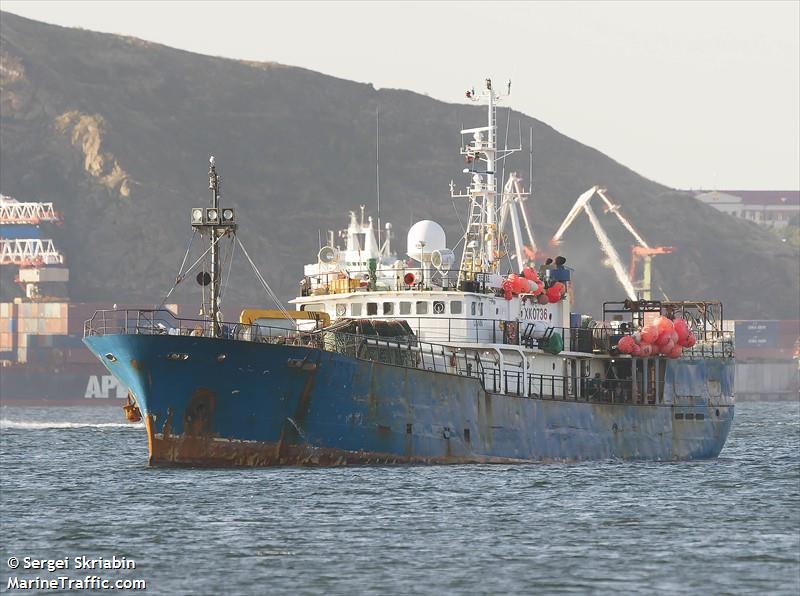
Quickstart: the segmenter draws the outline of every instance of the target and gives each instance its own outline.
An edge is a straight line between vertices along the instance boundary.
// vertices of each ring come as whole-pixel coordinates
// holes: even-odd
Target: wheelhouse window
[[[354,316],[361,316],[362,312],[362,304],[360,303],[352,303],[351,306],[351,315]]]
[[[399,314],[403,315],[407,315],[411,314],[411,303],[409,302],[400,302],[399,305]]]
[[[367,302],[367,316],[371,316],[379,314],[378,313],[378,303]]]
[[[384,302],[383,305],[383,315],[393,315],[394,313],[394,303],[390,302]]]
[[[417,301],[416,304],[416,314],[420,315],[424,314],[428,314],[428,303],[425,301]]]
[[[301,305],[301,311],[318,312],[325,312],[325,305],[322,303],[309,303],[311,304]]]
[[[476,304],[475,302],[471,302],[470,305],[470,313],[473,318],[476,314]]]
[[[462,314],[463,310],[463,307],[462,302],[458,300],[455,300],[450,302],[450,313],[453,314]]]

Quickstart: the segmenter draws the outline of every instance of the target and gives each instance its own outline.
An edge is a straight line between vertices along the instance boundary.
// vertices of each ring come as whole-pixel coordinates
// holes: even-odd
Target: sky
[[[447,102],[464,102],[464,91],[490,76],[496,81],[512,80],[511,106],[604,153],[652,180],[677,188],[800,190],[800,2],[520,2],[145,2],[25,2],[1,0],[0,9],[53,24],[133,36],[194,52],[247,60],[279,62],[381,87],[410,89]]]

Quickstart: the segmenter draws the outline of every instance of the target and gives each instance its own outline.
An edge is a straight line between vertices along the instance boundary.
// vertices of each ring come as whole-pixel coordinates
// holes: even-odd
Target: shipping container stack
[[[0,303],[0,363],[9,363],[15,361],[17,357],[16,352],[16,305],[12,303]]]
[[[796,352],[800,334],[800,320],[744,320],[735,322],[736,384],[736,398],[743,401],[752,400],[800,400],[800,361]]]
[[[112,308],[108,303],[25,302],[18,299],[11,303],[0,303],[0,359],[6,366],[11,363],[56,365],[66,363],[93,363],[97,360],[85,347],[82,342],[84,324],[96,311]],[[166,307],[176,313],[187,310],[179,305],[170,304]],[[139,305],[123,305],[119,308],[149,308]]]
[[[54,338],[66,336],[68,332],[67,318],[68,314],[68,305],[64,302],[23,302],[18,298],[16,302],[0,304],[0,359],[8,363],[19,363],[38,362],[50,364],[56,354],[51,349],[64,342]]]

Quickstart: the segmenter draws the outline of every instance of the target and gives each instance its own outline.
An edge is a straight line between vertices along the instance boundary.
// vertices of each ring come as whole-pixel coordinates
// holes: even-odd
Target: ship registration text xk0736
[[[97,312],[85,325],[85,343],[122,385],[129,388],[146,426],[150,464],[215,466],[568,461],[611,458],[664,460],[716,458],[726,441],[734,416],[732,343],[722,330],[722,305],[715,301],[668,302],[643,299],[604,303],[602,321],[568,312],[575,276],[562,257],[538,267],[517,248],[510,260],[501,231],[506,211],[495,181],[495,166],[510,152],[496,147],[495,104],[501,99],[487,79],[481,90],[466,95],[487,108],[487,124],[461,131],[469,185],[464,193],[450,192],[467,203],[467,222],[458,260],[440,225],[426,219],[411,226],[403,259],[393,255],[391,229],[375,229],[372,219],[352,213],[340,246],[332,233],[315,262],[306,266],[294,312],[284,308],[243,310],[238,322],[223,322],[219,303],[224,292],[223,252],[239,247],[269,296],[276,298],[238,237],[234,210],[220,206],[219,177],[212,157],[210,169],[211,206],[191,210],[192,230],[208,242],[204,253],[185,271],[182,264],[176,285],[198,266],[197,280],[204,296],[200,319],[180,319],[167,310],[114,310]],[[504,258],[516,272],[505,276],[500,273]]]

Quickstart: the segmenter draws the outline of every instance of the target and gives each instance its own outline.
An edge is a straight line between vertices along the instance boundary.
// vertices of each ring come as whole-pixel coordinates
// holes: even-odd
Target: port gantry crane
[[[585,212],[599,241],[601,247],[608,257],[618,280],[631,300],[637,300],[637,290],[641,292],[643,299],[651,300],[652,290],[651,280],[652,272],[652,256],[662,254],[670,254],[675,248],[665,246],[651,247],[620,212],[620,205],[613,203],[609,198],[605,189],[598,186],[594,186],[580,195],[551,240],[552,244],[557,245],[561,243],[563,235],[581,211]],[[619,256],[589,203],[596,194],[604,201],[606,213],[614,213],[625,228],[631,233],[637,244],[632,247],[631,254],[631,264],[627,272]],[[636,272],[638,260],[643,260],[643,275],[641,281],[636,282]]]
[[[0,266],[19,266],[19,273],[15,281],[24,287],[28,298],[37,298],[40,294],[39,284],[65,284],[68,280],[68,268],[58,266],[64,264],[64,255],[55,248],[53,240],[39,238],[39,225],[43,223],[61,223],[61,216],[54,210],[53,203],[33,202],[20,202],[5,195],[0,195]]]

